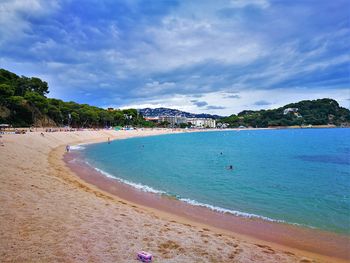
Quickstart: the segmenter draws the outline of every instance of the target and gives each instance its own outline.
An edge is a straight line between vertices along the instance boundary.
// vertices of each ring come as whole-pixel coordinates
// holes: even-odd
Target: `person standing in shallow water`
[[[110,137],[108,137],[108,144],[110,144]]]
[[[68,145],[66,145],[66,152],[69,152],[70,150],[70,146]]]

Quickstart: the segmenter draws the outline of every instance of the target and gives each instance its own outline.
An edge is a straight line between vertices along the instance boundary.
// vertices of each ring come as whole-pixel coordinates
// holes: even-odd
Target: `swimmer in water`
[[[229,170],[233,170],[233,165],[230,165],[226,168]]]

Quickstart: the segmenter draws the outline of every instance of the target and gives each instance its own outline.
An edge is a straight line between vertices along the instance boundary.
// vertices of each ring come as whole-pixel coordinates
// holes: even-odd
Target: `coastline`
[[[346,258],[348,255],[348,246],[337,247],[337,244],[350,244],[350,237],[334,233],[283,223],[267,221],[259,218],[248,218],[230,214],[213,211],[206,207],[194,206],[176,199],[156,193],[148,192],[143,191],[112,178],[105,175],[86,164],[79,158],[78,154],[65,154],[63,158],[66,164],[79,178],[88,183],[93,185],[106,192],[130,202],[181,217],[194,222],[214,227],[226,231],[255,239],[285,246],[331,257],[337,257]]]
[[[87,183],[71,172],[63,161],[64,145],[69,144],[89,143],[106,141],[107,136],[116,139],[138,136],[157,135],[156,131],[144,131],[136,133],[128,131],[123,133],[110,131],[86,132],[91,134],[86,136],[81,132],[63,134],[48,134],[42,139],[37,132],[27,137],[36,137],[29,144],[24,137],[18,137],[20,141],[14,140],[16,136],[28,136],[24,135],[12,135],[5,138],[5,148],[10,147],[14,143],[17,148],[8,152],[9,158],[2,158],[1,179],[6,179],[5,174],[14,175],[15,179],[7,180],[2,186],[1,202],[5,208],[1,215],[4,223],[1,227],[2,240],[0,255],[1,261],[18,261],[22,258],[39,260],[54,256],[46,250],[47,246],[60,246],[59,253],[55,254],[56,259],[68,259],[72,261],[78,261],[90,258],[93,262],[113,256],[113,260],[124,259],[126,255],[133,256],[128,252],[137,250],[129,246],[132,239],[135,244],[142,242],[143,249],[152,251],[159,262],[175,262],[179,259],[190,263],[202,258],[211,261],[229,262],[234,259],[238,262],[250,261],[254,258],[261,262],[273,261],[288,262],[296,262],[302,260],[306,262],[311,262],[310,258],[322,262],[346,262],[346,259],[334,258],[289,247],[284,244],[259,240],[244,233],[239,233],[208,224],[207,222],[198,222],[183,215],[174,213],[156,208],[148,207],[118,195],[108,193],[105,189],[99,189],[99,185],[92,181]],[[87,236],[99,244],[108,245],[102,241],[105,237],[113,244],[118,244],[112,250],[103,254],[95,249],[88,253],[85,247],[81,248],[81,238]],[[64,241],[67,237],[62,234],[67,228],[77,234],[76,227],[83,235],[69,235],[68,242],[72,247],[68,249]],[[42,231],[50,231],[41,239],[37,239],[38,233],[31,233],[30,229],[35,227]],[[94,223],[105,222],[100,224],[97,232],[86,225],[86,221],[92,220]],[[6,171],[5,165],[11,165],[11,158],[17,158],[18,162],[23,161],[16,167],[12,167]],[[122,227],[126,229],[125,234],[109,237],[111,233]],[[44,229],[40,229],[45,217],[50,217],[49,223]],[[47,213],[43,218],[35,214],[41,212],[40,207]],[[79,250],[83,257],[75,259],[73,254]],[[55,185],[44,193],[39,189]],[[41,250],[39,244],[43,245],[44,251],[38,254],[35,248]],[[52,220],[58,224],[59,231],[55,232],[56,226],[52,226]],[[23,221],[32,227],[26,226],[22,232],[17,230],[23,228]],[[120,241],[120,235],[124,237],[127,248]],[[29,175],[28,180],[24,183],[22,174]],[[94,210],[103,211],[103,216],[98,216]],[[66,207],[56,207],[62,202],[67,203]],[[23,204],[29,208],[25,211],[21,211]],[[160,227],[161,232],[150,238]],[[137,234],[130,233],[130,229],[136,229]],[[175,131],[163,131],[159,134],[171,133]],[[43,180],[48,180],[47,185],[41,185]],[[123,213],[114,214],[116,210],[123,210]],[[36,201],[38,197],[42,197],[45,201]],[[87,248],[91,246],[88,239],[83,241],[88,243]],[[147,232],[139,227],[150,228]],[[13,218],[18,218],[12,226]],[[187,244],[190,239],[194,239],[191,244]],[[28,203],[25,197],[31,196]],[[180,201],[170,200],[171,204]],[[57,238],[52,240],[51,234]],[[22,248],[20,253],[14,252]],[[28,220],[28,213],[32,216]],[[70,228],[69,222],[74,226]],[[171,239],[169,244],[169,231]],[[117,222],[117,227],[112,224]],[[41,159],[36,158],[39,154]],[[141,240],[137,238],[143,236]],[[38,209],[34,210],[35,205]]]

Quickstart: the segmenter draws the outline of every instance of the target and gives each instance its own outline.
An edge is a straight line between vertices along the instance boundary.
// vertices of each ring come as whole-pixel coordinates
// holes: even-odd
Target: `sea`
[[[295,129],[222,131],[185,133],[133,138],[76,147],[85,162],[101,173],[101,175],[110,177],[143,191],[161,195],[167,195],[195,206],[203,206],[221,213],[228,213],[239,216],[296,225],[350,235],[350,128],[335,128],[333,129]]]

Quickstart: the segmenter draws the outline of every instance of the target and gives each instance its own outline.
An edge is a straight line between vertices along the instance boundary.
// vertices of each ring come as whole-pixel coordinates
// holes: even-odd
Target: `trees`
[[[44,96],[48,94],[49,93],[48,86],[47,82],[41,80],[41,79],[34,77],[30,78],[23,76],[19,77],[19,76],[11,72],[4,69],[0,69],[0,83],[2,84],[6,84],[12,87],[15,91],[15,95],[20,96],[25,96],[26,92],[34,92],[39,94],[40,95]]]
[[[63,125],[63,118],[62,113],[59,108],[59,107],[53,104],[49,104],[48,107],[48,115],[55,123],[59,125]]]
[[[112,112],[113,120],[113,125],[117,125],[124,126],[126,124],[126,120],[122,111],[114,111]]]
[[[154,123],[146,121],[140,113],[135,109],[129,109],[108,111],[104,109],[85,104],[81,104],[73,102],[65,102],[61,100],[46,97],[49,91],[47,82],[35,77],[30,78],[23,76],[20,77],[13,73],[4,69],[0,69],[0,110],[5,114],[1,114],[1,122],[7,122],[15,126],[28,126],[36,123],[45,123],[39,119],[50,119],[59,126],[71,125],[75,127],[90,127],[121,126],[128,125],[146,127],[154,127]],[[345,124],[349,125],[350,121],[350,110],[340,107],[336,101],[331,99],[321,99],[312,101],[308,100],[292,103],[280,108],[271,110],[249,111],[243,111],[236,115],[234,114],[219,121],[225,123],[229,123],[230,127],[248,126],[259,127],[311,124],[331,124],[340,125]],[[293,112],[284,115],[285,108],[298,108],[297,114]],[[170,122],[164,122],[159,125],[164,128],[169,126]]]
[[[314,125],[324,125],[331,124],[340,125],[343,123],[349,123],[350,117],[350,110],[340,107],[338,103],[334,100],[325,98],[326,99],[311,100],[307,100],[289,104],[279,108],[271,110],[249,111],[243,111],[238,114],[238,116],[234,115],[221,119],[221,121],[230,124],[230,127],[239,127],[239,125],[258,127],[278,126],[307,125],[309,124]],[[292,111],[284,114],[284,109],[291,108],[297,109],[296,112]]]
[[[188,124],[186,123],[180,123],[180,128],[185,129],[183,128],[188,128]]]
[[[27,101],[44,113],[47,113],[48,111],[49,101],[43,96],[33,91],[29,91],[28,93],[27,91],[24,97]]]
[[[159,126],[162,127],[166,128],[169,127],[170,123],[171,122],[165,121],[163,121],[159,123]]]
[[[157,125],[153,122],[144,120],[138,124],[142,127],[150,128],[153,128]]]
[[[4,105],[6,101],[9,97],[13,96],[15,92],[15,88],[7,84],[0,84],[0,105]]]
[[[43,96],[47,95],[49,93],[48,89],[48,85],[47,82],[41,80],[41,79],[34,77],[33,77],[28,80],[28,87],[30,91],[35,92]]]
[[[100,127],[118,125],[138,125],[152,127],[152,123],[146,122],[142,116],[135,109],[117,110],[111,112],[104,109],[84,104],[80,104],[73,102],[67,102],[57,99],[45,97],[49,92],[47,82],[35,77],[30,78],[23,76],[20,77],[13,73],[4,69],[0,69],[0,102],[1,110],[6,112],[6,118],[2,116],[2,121],[8,122],[14,125],[28,126],[33,124],[41,118],[49,118],[59,126],[71,125],[75,127]],[[132,116],[127,120],[124,116]]]
[[[113,118],[112,113],[111,115],[108,111],[104,110],[99,110],[98,112],[100,124],[100,126],[111,126],[111,125],[113,122]]]
[[[80,125],[83,127],[89,127],[98,126],[97,121],[98,123],[99,118],[98,113],[88,106],[89,105],[84,105],[78,112],[80,121]]]
[[[34,121],[32,112],[26,101],[23,97],[19,96],[12,96],[7,99],[6,106],[10,111],[10,116],[5,120],[10,124],[11,124],[16,127],[16,126],[21,127],[31,126],[32,125]]]

